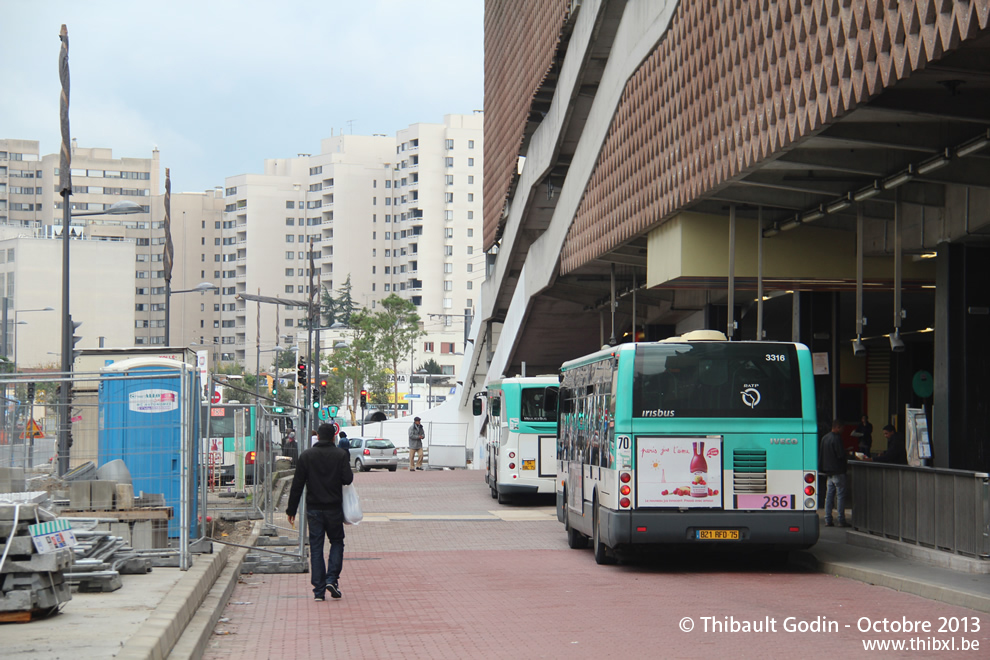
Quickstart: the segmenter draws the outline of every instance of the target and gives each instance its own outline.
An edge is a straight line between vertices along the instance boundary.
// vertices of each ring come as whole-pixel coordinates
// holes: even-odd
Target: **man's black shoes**
[[[336,583],[327,584],[327,588],[330,593],[332,598],[337,599],[342,597],[341,591]]]

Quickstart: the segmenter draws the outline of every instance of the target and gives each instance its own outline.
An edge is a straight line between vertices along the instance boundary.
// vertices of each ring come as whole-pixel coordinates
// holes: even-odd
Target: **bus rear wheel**
[[[564,521],[567,538],[568,547],[572,549],[583,549],[587,548],[588,541],[588,537],[572,528],[569,523],[569,515],[568,506],[565,500],[564,505]]]
[[[600,525],[600,505],[596,496],[594,502],[593,532],[592,545],[595,560],[597,564],[602,565],[612,564],[613,560],[606,545],[601,540],[599,525]]]

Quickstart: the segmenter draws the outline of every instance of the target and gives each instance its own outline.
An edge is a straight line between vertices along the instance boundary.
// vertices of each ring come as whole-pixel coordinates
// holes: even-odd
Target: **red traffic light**
[[[321,387],[324,387],[324,389],[327,385],[327,381],[326,379],[322,379],[320,382]]]

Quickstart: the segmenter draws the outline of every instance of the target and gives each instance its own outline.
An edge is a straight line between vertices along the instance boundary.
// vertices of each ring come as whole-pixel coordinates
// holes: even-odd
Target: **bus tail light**
[[[250,451],[246,453],[245,460],[245,464],[249,465],[253,465],[255,462],[256,451]]]
[[[631,492],[631,488],[627,485],[623,485],[620,489],[620,493],[624,496],[628,496]]]
[[[815,494],[815,487],[810,485],[805,487],[804,491],[806,495],[810,496]]]
[[[810,472],[805,474],[804,479],[806,483],[811,484],[815,482],[816,478],[815,472],[814,474]]]
[[[624,508],[628,508],[630,505],[630,499],[627,497],[622,497],[619,501],[620,507]]]
[[[625,484],[630,482],[631,478],[631,477],[630,473],[626,472],[622,472],[619,477],[620,481]]]
[[[510,462],[508,466],[509,469],[514,469],[516,468],[516,464],[514,462]]]
[[[515,452],[510,451],[508,455],[509,458],[511,459],[515,458]]]

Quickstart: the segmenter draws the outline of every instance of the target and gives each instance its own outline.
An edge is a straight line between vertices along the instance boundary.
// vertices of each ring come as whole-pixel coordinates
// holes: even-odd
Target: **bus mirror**
[[[472,402],[472,411],[474,416],[480,416],[483,412],[483,408],[482,401],[480,397],[475,397]]]
[[[553,418],[557,418],[558,398],[559,387],[547,387],[544,392],[543,401],[544,415]]]
[[[501,400],[498,398],[492,398],[490,402],[489,407],[491,415],[496,417],[500,416],[501,412],[501,405],[500,407]]]

